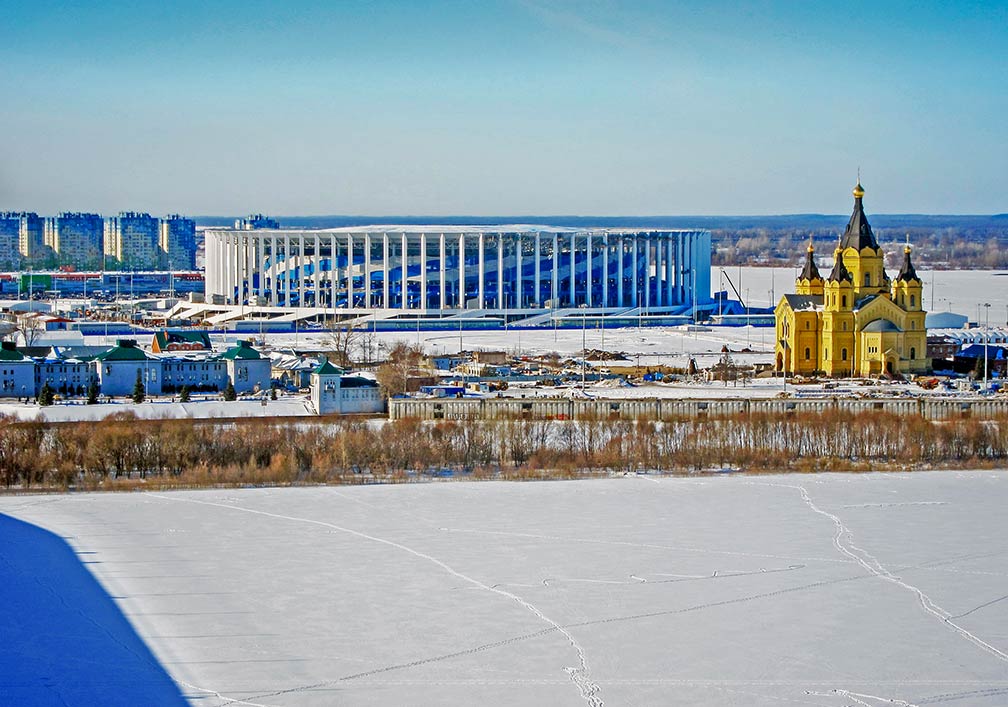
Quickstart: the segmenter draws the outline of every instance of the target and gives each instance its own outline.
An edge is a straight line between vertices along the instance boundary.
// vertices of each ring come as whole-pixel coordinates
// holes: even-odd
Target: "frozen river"
[[[919,472],[907,474],[839,474],[693,478],[628,477],[608,480],[528,483],[433,483],[421,485],[0,497],[5,523],[27,522],[5,531],[0,556],[5,612],[0,617],[0,703],[32,704],[127,704],[130,687],[170,704],[171,680],[190,703],[202,705],[820,705],[1008,705],[1008,535],[1004,531],[1007,472]],[[55,650],[67,654],[51,668],[40,652]],[[110,673],[107,682],[80,680],[94,669]],[[123,682],[114,667],[141,665]],[[52,532],[52,544],[31,538],[40,528]],[[64,540],[73,551],[54,561]]]

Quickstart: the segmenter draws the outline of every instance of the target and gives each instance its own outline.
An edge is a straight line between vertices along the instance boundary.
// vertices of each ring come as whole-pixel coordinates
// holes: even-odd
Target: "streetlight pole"
[[[988,353],[989,331],[989,319],[990,303],[984,303],[985,312],[986,318],[984,336],[984,392],[986,392],[988,388]]]
[[[586,348],[586,310],[585,312],[586,304],[581,304],[582,314],[582,362],[581,367],[582,371],[581,382],[582,391],[585,389],[586,375],[586,357],[587,353]]]

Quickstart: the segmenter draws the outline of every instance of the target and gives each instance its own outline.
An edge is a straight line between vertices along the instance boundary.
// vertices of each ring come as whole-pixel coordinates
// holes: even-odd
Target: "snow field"
[[[919,472],[910,474],[739,476],[680,478],[636,476],[608,480],[534,483],[437,483],[397,486],[273,489],[0,498],[0,511],[66,536],[189,699],[201,705],[558,704],[878,705],[905,704],[999,705],[1008,701],[1008,543],[1001,524],[1008,488],[1006,472]]]

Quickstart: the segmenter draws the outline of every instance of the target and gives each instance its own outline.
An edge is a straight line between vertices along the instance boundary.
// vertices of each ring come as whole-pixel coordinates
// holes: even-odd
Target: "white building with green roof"
[[[35,395],[35,361],[18,350],[13,342],[0,342],[0,397],[23,397]]]
[[[385,401],[376,380],[359,375],[351,374],[329,362],[327,358],[323,360],[311,373],[310,393],[312,405],[317,414],[356,414],[379,413],[384,411]]]
[[[224,352],[221,356],[226,365],[228,378],[232,381],[236,392],[240,393],[261,390],[267,390],[271,384],[271,360],[264,357],[246,340],[239,340],[235,346]]]

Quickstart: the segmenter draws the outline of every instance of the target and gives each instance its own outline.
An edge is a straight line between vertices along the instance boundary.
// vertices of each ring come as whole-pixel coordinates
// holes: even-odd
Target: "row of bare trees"
[[[358,420],[300,423],[254,420],[232,423],[184,420],[139,420],[127,412],[97,423],[52,424],[0,418],[0,479],[6,488],[94,488],[146,484],[188,486],[242,484],[358,483],[380,480],[394,481],[450,472],[502,478],[556,478],[630,471],[690,472],[728,467],[754,471],[790,470],[811,471],[1004,466],[1008,460],[1008,420],[986,421],[964,419],[939,423],[878,412],[856,414],[831,412],[812,416],[760,415],[669,421],[594,419],[574,421],[523,419],[424,422],[409,419],[392,422]]]

